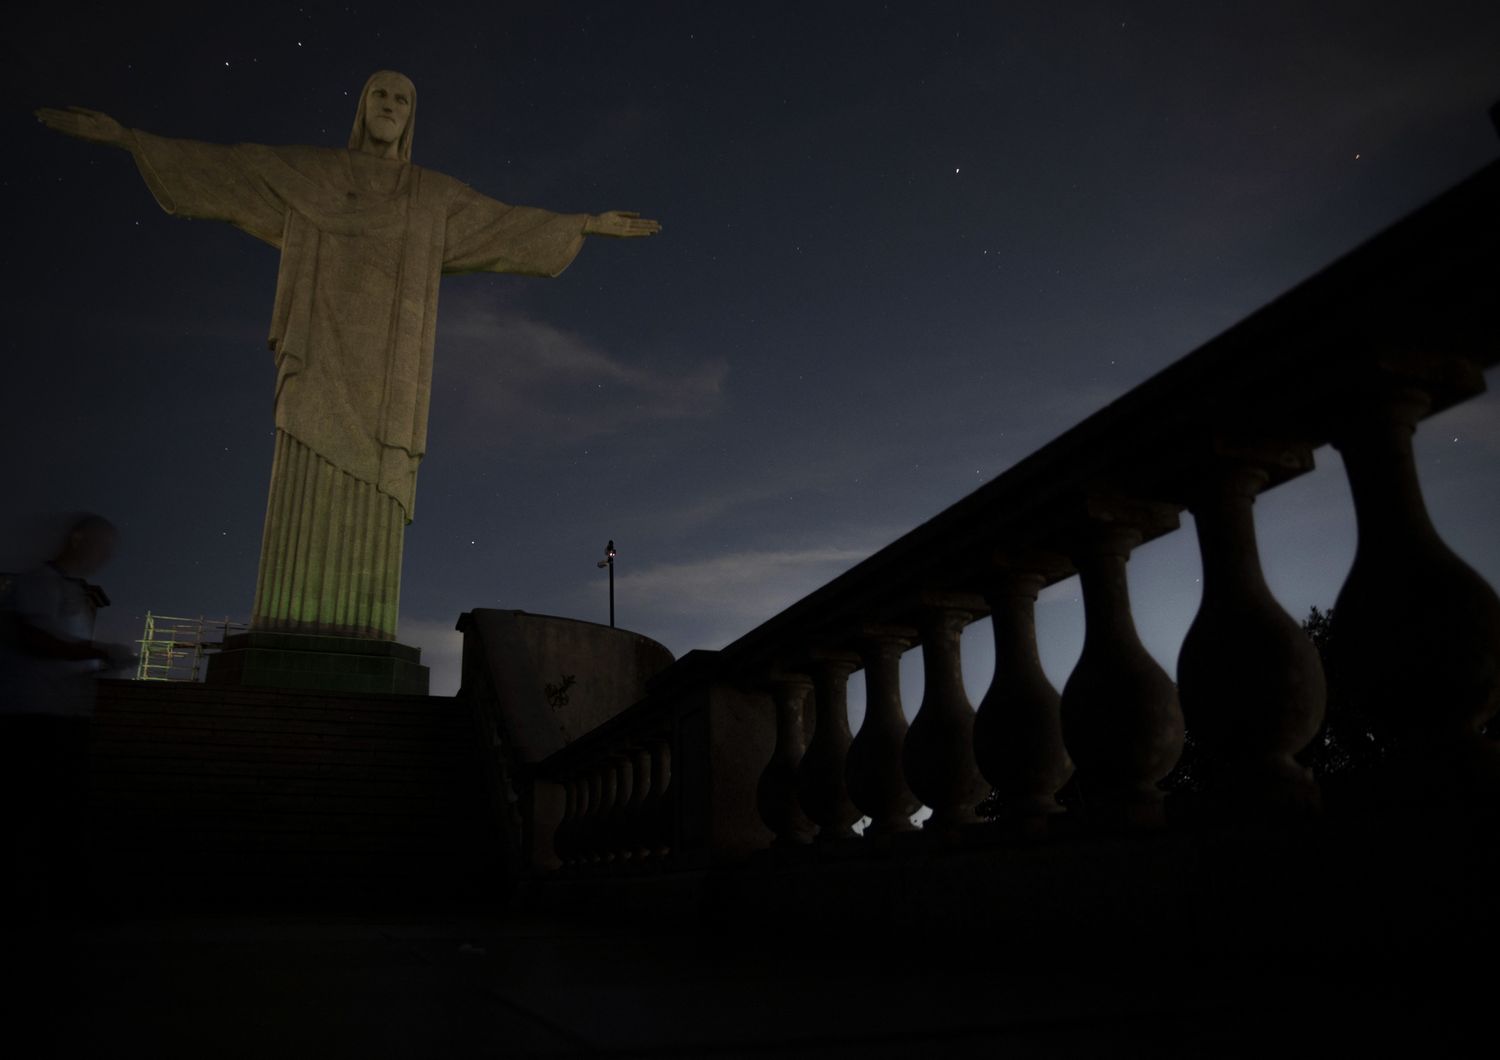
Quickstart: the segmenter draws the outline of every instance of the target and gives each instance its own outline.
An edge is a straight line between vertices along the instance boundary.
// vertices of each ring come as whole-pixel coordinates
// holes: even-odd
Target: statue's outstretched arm
[[[641,218],[638,213],[627,211],[609,211],[601,214],[592,216],[587,220],[583,231],[585,235],[600,235],[619,238],[635,238],[653,235],[661,230],[661,224],[655,220]]]
[[[130,152],[143,179],[162,209],[173,216],[226,221],[274,247],[280,247],[286,219],[286,206],[282,192],[272,177],[282,172],[269,149],[250,145],[229,146],[157,136],[127,128],[103,112],[80,107],[39,109],[34,114],[49,128],[86,141],[110,144]]]
[[[42,123],[55,130],[80,139],[122,147],[126,147],[127,131],[119,122],[103,112],[75,106],[64,109],[45,107],[36,110],[35,115]]]

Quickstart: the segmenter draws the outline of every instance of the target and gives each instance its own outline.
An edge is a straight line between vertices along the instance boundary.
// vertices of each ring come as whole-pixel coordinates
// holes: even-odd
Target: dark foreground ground
[[[132,1057],[506,1057],[582,1055],[844,1057],[1252,1056],[1356,1048],[1423,1056],[1468,1055],[1493,1033],[1496,955],[1483,951],[1259,956],[1253,962],[1174,957],[1168,939],[1156,953],[1062,954],[1016,963],[994,939],[965,953],[907,938],[904,950],[765,935],[732,939],[582,929],[537,919],[443,918],[399,919],[263,916],[129,920],[57,931],[20,959],[22,1011],[7,1022],[16,1056]]]

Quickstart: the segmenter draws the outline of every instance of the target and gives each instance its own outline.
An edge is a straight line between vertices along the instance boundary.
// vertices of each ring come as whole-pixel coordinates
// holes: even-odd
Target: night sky
[[[429,444],[407,537],[399,640],[423,646],[437,693],[457,689],[455,617],[479,606],[607,620],[604,541],[617,541],[619,622],[682,652],[723,645],[934,514],[1500,153],[1486,109],[1500,97],[1500,6],[1493,3],[1201,3],[261,4],[152,15],[114,5],[55,4],[8,27],[4,473],[10,489],[0,571],[37,561],[24,542],[38,512],[96,509],[122,528],[117,560],[97,577],[114,599],[99,628],[106,639],[137,639],[144,614],[248,616],[272,451],[272,356],[265,348],[278,255],[229,225],[171,219],[157,207],[125,152],[66,139],[34,122],[32,107],[85,104],[152,133],[214,141],[344,145],[364,77],[381,67],[409,73],[418,89],[414,159],[504,201],[570,211],[637,210],[665,226],[652,240],[593,240],[559,279],[464,275],[443,280]],[[1494,584],[1500,578],[1500,400],[1488,395],[1427,421],[1417,437],[1425,490],[1440,532]],[[1316,472],[1264,496],[1256,509],[1271,588],[1294,616],[1332,604],[1354,552],[1353,517],[1337,454],[1324,448]],[[1182,531],[1138,550],[1129,568],[1136,616],[1145,644],[1170,670],[1199,596],[1196,542],[1186,513]],[[1038,615],[1044,665],[1060,687],[1082,644],[1075,579],[1046,591]],[[991,668],[987,621],[965,634],[966,668],[976,702]]]

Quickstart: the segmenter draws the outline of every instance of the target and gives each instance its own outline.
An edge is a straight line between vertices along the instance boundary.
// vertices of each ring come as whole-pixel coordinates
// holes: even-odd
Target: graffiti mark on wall
[[[559,684],[547,683],[544,690],[548,705],[555,709],[569,704],[568,690],[575,684],[575,675],[561,675]]]

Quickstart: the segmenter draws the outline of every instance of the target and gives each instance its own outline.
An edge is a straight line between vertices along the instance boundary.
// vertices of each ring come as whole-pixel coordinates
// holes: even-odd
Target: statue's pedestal
[[[252,630],[225,638],[223,650],[208,659],[205,683],[251,687],[368,693],[428,694],[429,669],[420,664],[420,649],[390,641]]]

